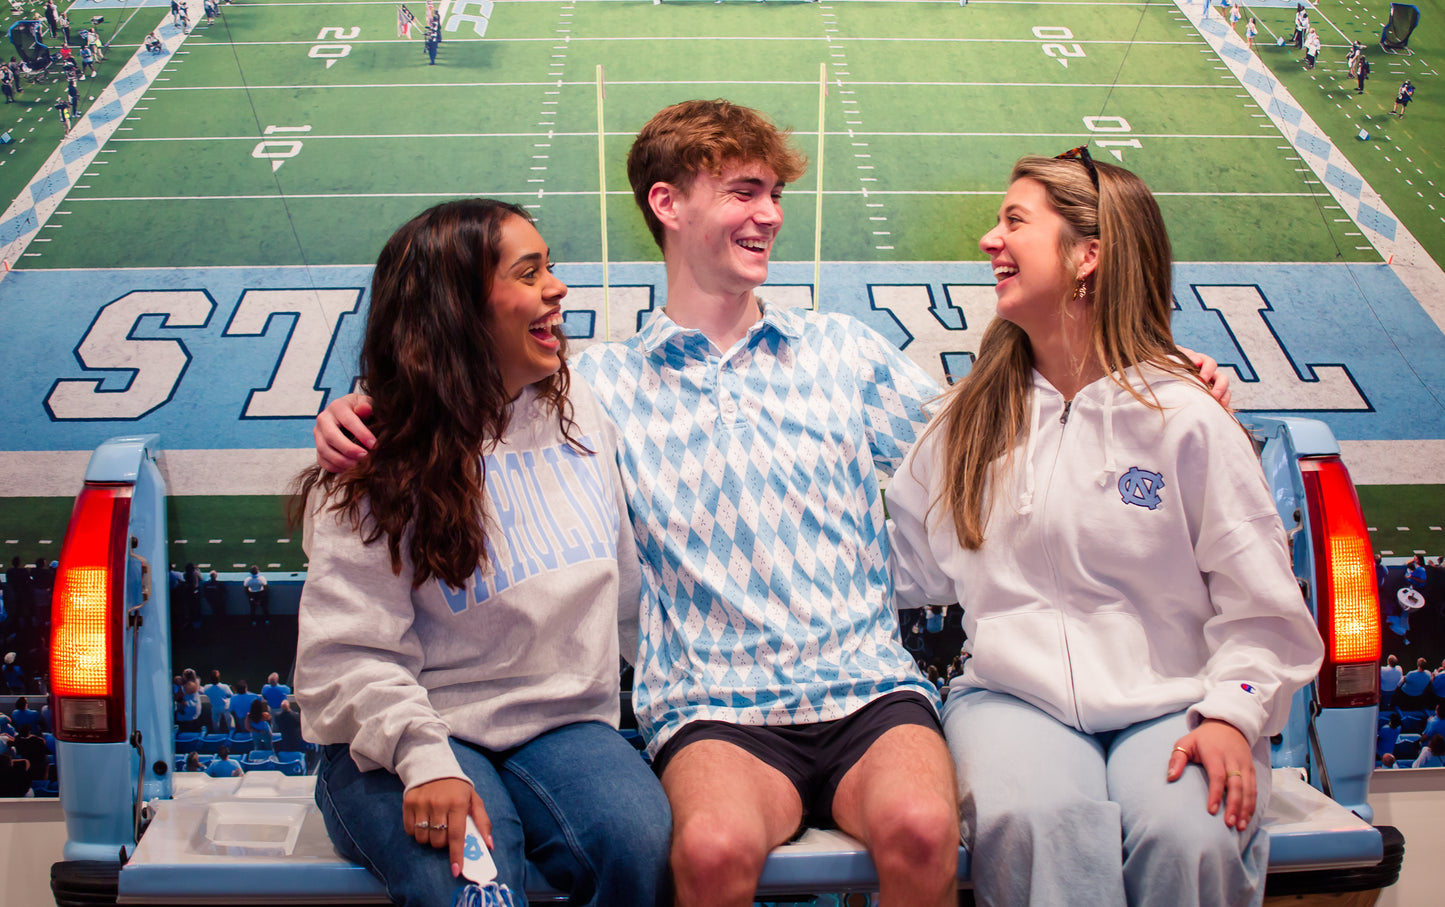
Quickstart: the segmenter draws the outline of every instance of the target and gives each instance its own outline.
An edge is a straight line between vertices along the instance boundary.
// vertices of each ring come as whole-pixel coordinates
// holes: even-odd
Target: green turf
[[[201,569],[235,573],[256,564],[265,572],[290,572],[303,569],[304,557],[301,547],[300,529],[293,530],[288,527],[284,511],[284,499],[272,496],[172,496],[167,499],[167,515],[170,538],[169,555],[172,564],[180,567],[193,562]]]
[[[1300,61],[1303,55],[1291,46],[1256,46],[1260,58],[1289,90],[1294,98],[1329,136],[1437,263],[1445,262],[1445,84],[1438,71],[1445,58],[1445,1],[1415,0],[1421,12],[1420,24],[1410,38],[1410,54],[1389,55],[1380,48],[1379,39],[1388,3],[1324,3],[1313,22],[1324,44],[1314,71],[1306,71]],[[1355,94],[1356,83],[1349,79],[1345,59],[1351,39],[1363,42],[1372,70],[1364,95]],[[1261,24],[1268,23],[1275,33],[1289,37],[1294,9],[1256,9]],[[1390,115],[1398,87],[1407,77],[1417,86],[1415,99],[1401,120]],[[1370,134],[1368,142],[1354,138],[1362,128]]]
[[[760,108],[796,131],[798,146],[816,158],[819,63],[835,74],[825,106],[824,259],[846,261],[981,260],[975,239],[990,222],[1013,159],[1023,152],[1054,152],[1088,139],[1085,116],[1121,116],[1130,126],[1121,158],[1159,193],[1181,261],[1378,261],[1335,217],[1339,210],[1283,139],[1172,4],[981,4],[964,11],[946,4],[835,4],[836,32],[829,33],[819,4],[777,4],[756,8],[607,3],[576,4],[559,45],[560,3],[499,4],[484,40],[447,39],[437,67],[426,66],[419,41],[397,41],[389,5],[341,3],[226,7],[216,26],[194,32],[54,217],[29,268],[368,263],[392,226],[440,198],[495,193],[531,205],[562,260],[599,260],[596,67],[604,66],[609,259],[616,261],[657,259],[626,195],[624,159],[631,135],[661,106],[683,98],[722,96]],[[816,167],[789,189],[777,260],[809,260],[813,254]],[[1084,54],[1063,68],[1030,33],[1036,22],[1072,29]],[[333,68],[308,54],[325,22],[360,30]],[[294,139],[303,150],[276,167],[252,152],[269,153]],[[889,237],[878,239],[863,190],[888,218]],[[308,132],[266,134],[267,127],[301,127]],[[553,75],[554,52],[567,63]]]
[[[1429,528],[1445,525],[1445,485],[1421,485],[1356,486],[1373,546],[1377,552],[1390,552],[1395,556],[1408,556],[1422,550],[1434,558],[1445,554],[1445,531]]]
[[[43,557],[48,561],[58,559],[72,507],[72,499],[52,497],[0,497],[0,562],[0,570],[10,565],[14,557],[19,556],[24,564],[33,564],[37,558]]]

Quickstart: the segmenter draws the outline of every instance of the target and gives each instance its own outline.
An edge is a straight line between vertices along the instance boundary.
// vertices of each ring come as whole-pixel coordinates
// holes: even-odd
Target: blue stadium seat
[[[234,733],[230,736],[228,746],[232,755],[241,755],[249,753],[252,749],[253,743],[252,736],[248,733]]]
[[[1392,751],[1397,760],[1405,760],[1412,761],[1418,757],[1421,747],[1418,734],[1402,734]]]
[[[201,742],[201,734],[193,732],[177,732],[175,735],[175,752],[179,754],[184,754],[199,750]]]
[[[216,754],[221,744],[230,744],[230,735],[223,733],[211,733],[207,732],[202,734],[199,750],[203,753]]]
[[[281,770],[281,764],[268,752],[248,752],[239,760],[245,771],[262,770]]]

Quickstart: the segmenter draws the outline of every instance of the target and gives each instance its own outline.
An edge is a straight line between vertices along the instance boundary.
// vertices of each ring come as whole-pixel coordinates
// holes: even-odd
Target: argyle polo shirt
[[[661,311],[654,312],[639,332],[624,342],[593,344],[574,364],[619,426],[622,471],[642,563],[641,632],[632,704],[652,755],[686,722],[704,719],[747,725],[794,725],[839,719],[894,690],[915,690],[937,704],[937,696],[901,643],[888,568],[888,540],[877,472],[895,470],[925,423],[924,404],[940,392],[931,378],[875,331],[849,316],[765,306],[763,316],[732,349],[720,353],[700,331],[681,328]]]

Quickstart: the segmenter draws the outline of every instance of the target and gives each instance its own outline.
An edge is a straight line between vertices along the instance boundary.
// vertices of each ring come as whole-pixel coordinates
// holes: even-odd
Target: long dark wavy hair
[[[373,275],[370,305],[358,372],[374,408],[369,424],[377,442],[367,456],[338,476],[313,466],[296,477],[293,517],[305,513],[310,493],[319,489],[329,497],[328,508],[343,513],[369,543],[385,537],[394,573],[401,574],[403,544],[412,565],[413,588],[436,577],[459,589],[486,560],[485,453],[507,433],[511,401],[497,362],[498,343],[487,315],[487,301],[499,263],[502,225],[513,216],[532,222],[524,208],[496,200],[470,199],[442,203],[421,213],[397,230],[382,249]],[[568,442],[580,452],[592,454],[574,435],[564,337],[559,326],[562,361],[558,372],[534,385]]]

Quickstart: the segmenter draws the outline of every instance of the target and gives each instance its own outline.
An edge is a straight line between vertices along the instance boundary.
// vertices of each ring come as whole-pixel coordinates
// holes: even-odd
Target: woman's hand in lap
[[[403,800],[403,824],[405,832],[422,844],[449,850],[453,876],[458,876],[462,867],[467,815],[471,815],[488,849],[494,848],[490,821],[481,798],[468,781],[456,778],[445,778],[423,784],[406,791]],[[418,822],[425,822],[426,826],[418,827]]]
[[[1242,831],[1246,828],[1256,809],[1256,775],[1249,743],[1241,732],[1228,722],[1216,719],[1205,719],[1196,729],[1178,740],[1170,756],[1167,778],[1170,782],[1177,780],[1190,762],[1199,763],[1206,771],[1209,781],[1208,811],[1216,815],[1223,800],[1225,824]]]

